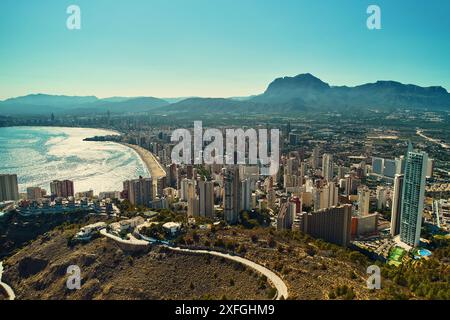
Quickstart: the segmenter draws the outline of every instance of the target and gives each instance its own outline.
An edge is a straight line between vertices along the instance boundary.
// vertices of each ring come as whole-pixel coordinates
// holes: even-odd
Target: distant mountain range
[[[152,97],[137,97],[133,98],[119,97],[100,99],[94,96],[63,96],[40,94],[32,94],[26,96],[8,99],[4,101],[0,102],[0,114],[3,115],[37,115],[53,113],[58,114],[63,113],[68,114],[85,113],[104,113],[108,111],[112,113],[141,112],[146,112],[156,108],[169,105],[165,100]]]
[[[339,109],[344,107],[357,108],[376,108],[380,109],[391,108],[432,108],[430,109],[442,108],[446,109],[450,108],[450,95],[443,87],[422,87],[414,85],[406,85],[398,82],[390,81],[380,81],[373,83],[352,87],[342,86],[337,86],[333,87],[310,74],[302,74],[295,77],[287,77],[277,79],[270,84],[265,93],[252,99],[253,102],[261,102],[269,104],[285,104],[289,105],[295,109],[307,108],[308,109]]]
[[[0,101],[0,115],[6,115],[64,113],[103,113],[108,111],[112,113],[148,112],[163,113],[205,113],[230,112],[241,113],[256,112],[261,113],[284,112],[319,111],[339,111],[351,109],[373,109],[388,110],[401,108],[408,109],[450,110],[450,94],[442,87],[423,87],[391,81],[380,81],[353,87],[343,86],[332,86],[308,73],[292,77],[279,78],[274,80],[263,94],[248,97],[224,98],[171,98],[166,100],[152,97],[140,97],[134,98],[116,97],[100,99],[94,96],[59,96],[40,94],[36,94]]]

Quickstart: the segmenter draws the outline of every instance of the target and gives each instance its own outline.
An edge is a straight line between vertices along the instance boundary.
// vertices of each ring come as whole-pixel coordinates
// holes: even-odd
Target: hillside
[[[4,281],[14,289],[18,299],[179,299],[220,298],[224,296],[231,299],[265,299],[272,295],[270,286],[265,280],[262,284],[259,274],[239,264],[215,257],[178,253],[159,247],[153,247],[148,253],[134,254],[127,254],[112,243],[103,238],[99,238],[86,245],[79,244],[72,248],[67,245],[67,238],[77,230],[76,224],[64,227],[60,227],[40,237],[5,261]],[[213,233],[206,231],[186,234],[179,244],[193,248],[211,246],[220,251],[227,250],[238,254],[250,260],[265,266],[279,275],[287,285],[291,299],[328,299],[331,291],[346,289],[347,294],[337,298],[344,299],[379,299],[378,293],[367,290],[365,283],[365,260],[358,254],[350,260],[343,249],[332,245],[319,248],[311,238],[290,238],[264,229],[250,230],[233,229],[218,230]],[[78,291],[65,290],[66,270],[69,265],[78,265],[82,271],[83,282],[82,289]]]
[[[68,247],[66,238],[76,230],[71,228],[64,230],[55,230],[37,239],[18,253],[5,261],[4,281],[14,289],[18,299],[103,299],[107,300],[128,299],[219,299],[224,297],[232,299],[267,299],[271,291],[267,282],[264,288],[260,287],[259,275],[239,264],[218,258],[178,253],[154,247],[150,252],[130,255],[124,252],[115,245],[104,238],[99,238],[86,245],[78,245],[72,248]],[[78,265],[82,271],[82,289],[73,291],[66,289],[66,270],[69,265]]]
[[[247,101],[240,101],[231,99],[217,98],[190,98],[156,109],[153,111],[160,113],[174,113],[178,114],[183,113],[197,113],[203,115],[208,114],[231,113],[251,113],[255,112],[264,113],[265,108],[268,108],[264,104]]]

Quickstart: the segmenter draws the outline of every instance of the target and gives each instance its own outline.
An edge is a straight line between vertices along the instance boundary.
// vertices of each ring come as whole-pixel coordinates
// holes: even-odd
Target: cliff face
[[[28,242],[34,239],[39,235],[43,234],[64,223],[78,223],[83,221],[86,219],[87,213],[81,212],[75,212],[67,215],[55,214],[51,214],[29,217],[24,217],[14,211],[5,215],[0,221],[0,259],[11,254],[13,252]]]
[[[270,285],[261,286],[258,274],[238,264],[213,257],[175,253],[158,248],[154,248],[148,252],[131,255],[122,251],[113,243],[103,238],[99,238],[86,245],[80,244],[72,248],[67,246],[67,237],[73,234],[74,230],[55,230],[44,236],[40,237],[15,255],[5,261],[4,281],[13,288],[18,299],[149,299],[200,299],[212,298],[219,299],[224,296],[231,299],[267,299],[271,291]],[[66,286],[67,277],[66,270],[71,265],[77,265],[81,268],[82,285],[80,290],[69,290]]]

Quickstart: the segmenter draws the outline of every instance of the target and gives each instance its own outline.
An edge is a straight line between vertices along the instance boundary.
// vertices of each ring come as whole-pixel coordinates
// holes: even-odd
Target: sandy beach
[[[124,145],[136,151],[143,161],[147,167],[154,181],[155,181],[160,177],[166,176],[166,173],[164,169],[155,156],[149,151],[139,146],[129,144],[125,143],[121,143]]]

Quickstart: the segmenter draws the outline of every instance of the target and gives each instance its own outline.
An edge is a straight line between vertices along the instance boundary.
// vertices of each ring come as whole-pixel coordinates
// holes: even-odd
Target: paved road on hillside
[[[166,246],[168,248],[174,251],[183,252],[188,252],[202,254],[207,254],[224,258],[238,262],[252,268],[256,270],[260,273],[266,276],[270,282],[274,285],[277,291],[276,299],[279,300],[283,297],[284,299],[288,299],[288,290],[286,285],[282,279],[277,275],[273,272],[265,267],[256,263],[252,261],[241,257],[214,251],[200,250],[196,250],[177,248]]]

